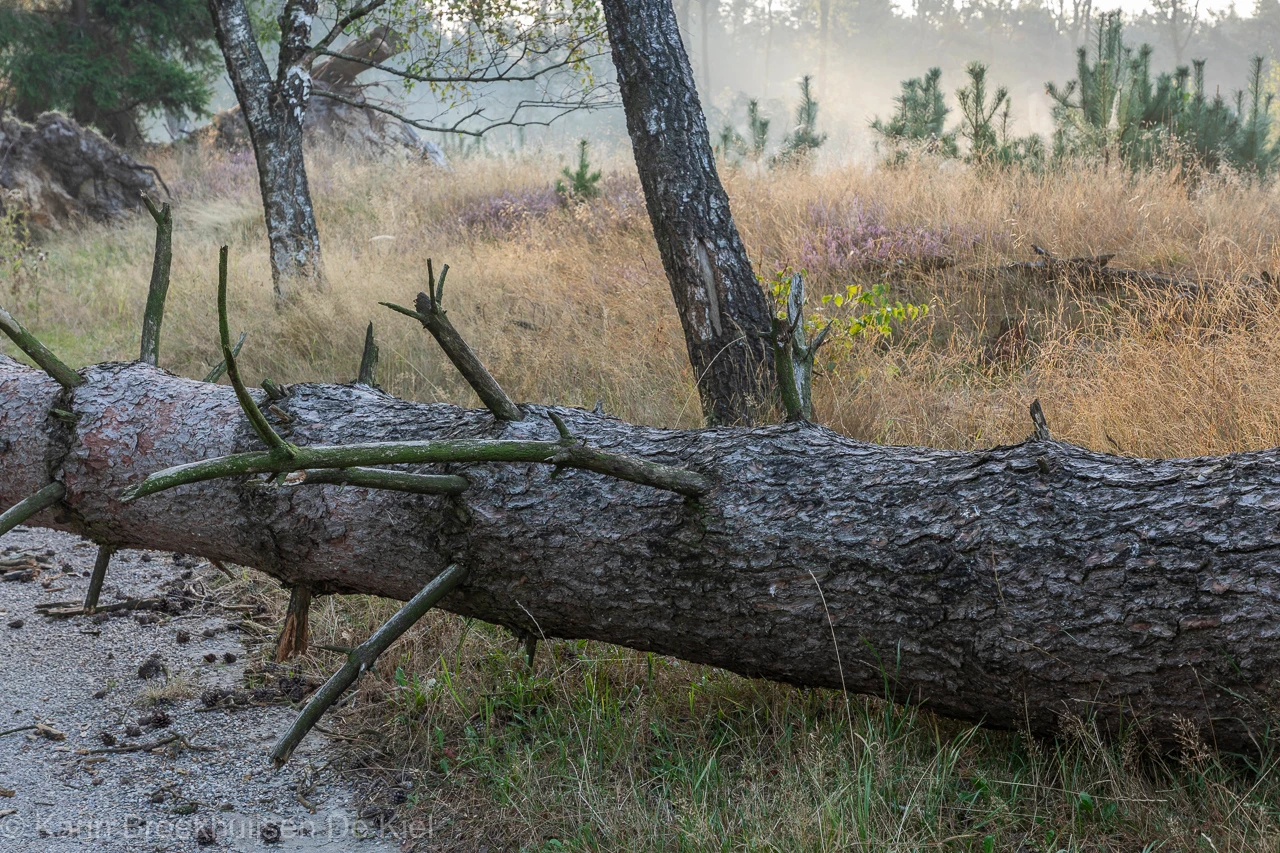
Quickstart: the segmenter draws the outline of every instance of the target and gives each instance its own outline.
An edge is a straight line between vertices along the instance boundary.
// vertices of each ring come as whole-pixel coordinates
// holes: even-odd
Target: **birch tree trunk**
[[[776,395],[768,349],[761,336],[769,330],[771,313],[733,220],[727,196],[720,181],[694,79],[671,0],[604,0],[603,4],[628,127],[654,233],[681,320],[706,419],[712,424],[752,424],[774,407]]]
[[[308,53],[312,17],[316,12],[317,0],[289,0],[281,17],[281,43],[277,75],[272,76],[258,46],[244,0],[209,0],[216,38],[225,59],[228,72],[248,129],[256,160],[270,249],[270,259],[276,298],[289,299],[299,282],[324,283],[319,236],[309,191],[302,144],[303,120],[310,93],[309,61],[300,61]]]
[[[251,478],[208,481],[122,504],[120,492],[163,466],[261,447],[229,388],[181,379],[141,363],[86,367],[83,384],[65,389],[46,375],[0,356],[0,508],[9,506],[58,480],[66,497],[31,522],[76,532],[110,546],[174,550],[247,565],[319,592],[358,592],[408,599],[451,562],[467,568],[466,582],[440,606],[538,636],[597,639],[793,684],[840,688],[911,702],[954,717],[1045,733],[1056,731],[1064,714],[1095,715],[1105,731],[1140,722],[1155,740],[1171,739],[1179,718],[1191,719],[1219,749],[1250,750],[1273,720],[1280,682],[1280,452],[1268,451],[1186,461],[1116,458],[1044,439],[974,453],[867,445],[810,424],[680,431],[646,428],[577,409],[554,409],[587,445],[686,468],[713,478],[713,490],[697,500],[588,472],[528,464],[421,466],[418,470],[463,475],[472,485],[459,496],[428,496],[327,485],[273,487]],[[296,445],[470,437],[555,439],[548,409],[529,405],[521,421],[497,422],[488,412],[403,402],[364,386],[295,385],[275,404],[277,427]],[[50,413],[54,408],[76,413],[75,425]]]

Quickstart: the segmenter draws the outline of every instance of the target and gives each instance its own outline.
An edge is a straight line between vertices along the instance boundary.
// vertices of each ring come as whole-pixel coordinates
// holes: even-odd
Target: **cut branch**
[[[173,222],[171,206],[166,202],[158,210],[151,198],[144,193],[141,198],[156,223],[156,239],[151,278],[143,320],[140,351],[140,360],[154,366],[158,365],[160,334],[171,271]]]
[[[415,311],[390,303],[380,303],[392,310],[418,320],[431,335],[487,408],[501,421],[521,421],[525,416],[488,371],[449,320],[442,304],[444,284],[449,267],[444,264],[437,283],[430,258],[428,264],[429,292],[418,294]]]
[[[299,743],[322,716],[359,677],[374,664],[380,655],[434,606],[460,584],[466,576],[466,569],[453,563],[447,567],[406,604],[365,642],[351,651],[345,664],[314,695],[285,734],[279,740],[271,752],[271,760],[276,769],[286,763]]]
[[[59,359],[33,335],[5,310],[0,307],[0,329],[29,357],[42,369],[66,389],[72,389],[82,384],[83,378]]]

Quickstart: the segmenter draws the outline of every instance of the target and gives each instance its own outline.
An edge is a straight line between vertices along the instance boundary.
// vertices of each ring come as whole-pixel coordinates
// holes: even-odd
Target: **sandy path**
[[[52,531],[19,528],[0,540],[0,560],[36,554],[42,558],[35,579],[0,582],[0,732],[41,722],[65,734],[65,740],[52,740],[32,730],[0,735],[0,851],[183,851],[188,850],[391,851],[401,849],[402,837],[360,838],[378,826],[358,819],[353,789],[326,767],[332,755],[324,738],[313,731],[285,769],[272,772],[264,756],[294,714],[287,706],[205,711],[201,693],[212,688],[243,688],[247,656],[235,613],[196,606],[179,615],[157,617],[148,613],[55,620],[35,613],[39,602],[82,600],[96,551],[92,544]],[[199,591],[215,569],[167,554],[126,551],[114,558],[101,601],[151,596],[189,572],[185,585]],[[153,751],[87,755],[80,750],[152,743],[173,735],[211,751],[187,749],[177,739]],[[167,672],[140,679],[138,667],[155,654]],[[261,833],[269,824],[279,828],[280,842],[267,844]],[[161,689],[177,698],[158,704],[147,703]],[[298,801],[299,781],[315,814]],[[159,711],[169,716],[142,724],[138,720]],[[179,630],[191,637],[179,643]]]

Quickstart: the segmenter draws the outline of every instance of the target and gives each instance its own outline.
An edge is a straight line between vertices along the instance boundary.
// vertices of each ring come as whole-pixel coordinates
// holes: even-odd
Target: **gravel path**
[[[18,528],[0,541],[0,733],[23,726],[47,726],[0,735],[0,853],[37,851],[354,850],[374,853],[413,848],[358,817],[353,789],[326,767],[332,756],[326,739],[312,731],[286,768],[273,772],[264,756],[295,713],[287,706],[207,709],[211,702],[279,700],[280,691],[289,692],[289,681],[264,682],[256,694],[245,690],[246,651],[236,613],[207,604],[202,592],[217,572],[207,564],[166,554],[122,550],[112,561],[101,602],[185,593],[202,601],[173,616],[144,611],[54,620],[35,612],[39,602],[82,601],[97,550],[93,544],[53,531]],[[141,745],[154,749],[94,754],[88,750]]]

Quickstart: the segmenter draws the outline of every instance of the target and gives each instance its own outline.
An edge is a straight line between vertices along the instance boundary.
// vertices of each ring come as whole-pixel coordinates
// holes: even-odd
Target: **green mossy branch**
[[[171,272],[173,223],[172,210],[167,202],[157,209],[153,201],[143,192],[141,198],[156,223],[156,238],[154,259],[147,300],[143,320],[139,360],[158,367],[160,335]]]
[[[39,490],[0,515],[0,536],[61,500],[66,494],[66,489],[63,483],[55,481]]]
[[[218,292],[217,296],[220,342],[226,371],[241,407],[257,434],[270,449],[273,456],[285,460],[292,458],[297,450],[273,430],[248,392],[239,374],[231,344],[228,325],[227,308],[228,249],[225,244],[220,250]]]
[[[471,485],[465,477],[454,475],[420,474],[380,469],[355,467],[335,469],[313,469],[303,472],[303,478],[300,484],[327,484],[381,489],[428,495],[456,495],[465,492]],[[291,481],[286,481],[286,485],[294,485]]]
[[[83,384],[85,379],[59,359],[32,334],[4,309],[0,307],[0,329],[34,362],[61,385],[68,390]]]
[[[273,766],[278,769],[288,761],[296,747],[322,716],[363,673],[373,666],[379,656],[437,603],[462,583],[467,571],[457,564],[451,564],[431,581],[366,641],[351,651],[346,662],[313,696],[272,750],[270,757]]]
[[[131,501],[176,487],[226,477],[259,474],[283,474],[314,469],[340,469],[399,464],[456,463],[540,463],[587,470],[692,497],[703,495],[712,489],[711,478],[693,471],[558,441],[462,439],[433,441],[372,443],[337,446],[294,446],[290,458],[271,451],[240,453],[174,466],[150,475],[141,483],[122,492],[122,500]]]

